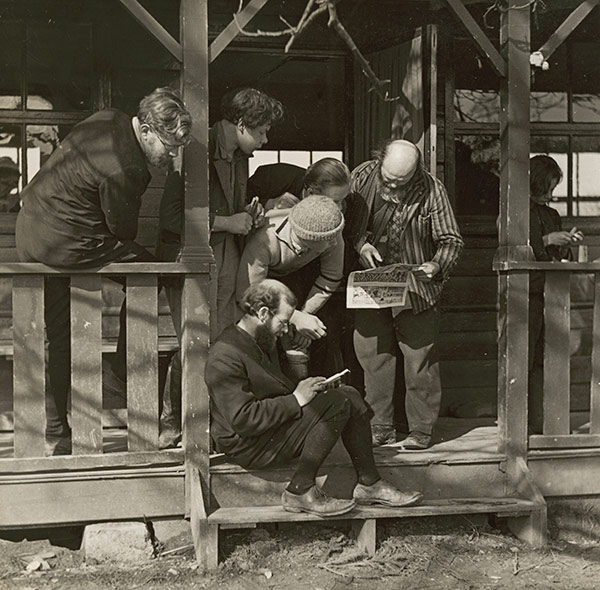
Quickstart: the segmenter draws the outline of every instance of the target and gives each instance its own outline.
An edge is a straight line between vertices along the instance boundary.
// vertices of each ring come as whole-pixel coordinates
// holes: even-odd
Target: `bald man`
[[[439,303],[443,284],[464,245],[444,185],[423,168],[420,150],[407,140],[389,140],[373,159],[360,165],[352,172],[351,191],[361,194],[367,205],[368,214],[364,220],[362,235],[358,245],[361,267],[367,268],[396,263],[418,265],[409,281],[407,302],[405,306],[378,310],[357,309],[355,322],[354,345],[358,359],[365,372],[366,400],[373,408],[372,437],[374,446],[396,442],[395,414],[396,362],[398,349],[404,357],[405,406],[408,436],[402,443],[405,450],[425,450],[431,443],[432,430],[439,414],[441,391],[437,345],[440,317]]]

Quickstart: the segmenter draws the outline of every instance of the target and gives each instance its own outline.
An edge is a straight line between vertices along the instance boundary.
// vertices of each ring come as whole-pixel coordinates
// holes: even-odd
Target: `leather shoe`
[[[64,455],[71,455],[72,451],[71,436],[65,437],[47,436],[45,442],[45,457]]]
[[[409,506],[418,504],[423,500],[423,495],[419,492],[414,491],[408,492],[403,492],[399,490],[394,486],[382,478],[375,483],[369,486],[357,483],[353,492],[353,498],[357,504],[366,505],[379,504],[387,506],[396,507]]]
[[[407,450],[424,450],[428,448],[431,444],[431,435],[426,434],[418,431],[412,431],[409,435],[401,444],[402,449]]]
[[[394,425],[384,424],[373,424],[372,427],[372,446],[375,447],[381,446],[387,444],[394,444],[396,441],[396,434]]]
[[[354,500],[337,498],[332,498],[326,495],[318,486],[314,485],[306,493],[297,495],[285,490],[282,495],[282,505],[285,511],[298,513],[304,512],[323,517],[336,516],[344,514],[352,510],[355,506]]]

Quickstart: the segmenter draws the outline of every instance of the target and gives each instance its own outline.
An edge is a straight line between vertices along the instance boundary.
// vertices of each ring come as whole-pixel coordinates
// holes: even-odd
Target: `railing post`
[[[500,79],[500,96],[501,100],[500,129],[501,152],[500,157],[500,203],[498,260],[503,261],[532,259],[532,253],[529,244],[529,154],[530,132],[529,110],[530,90],[530,0],[514,0],[501,12],[500,33],[501,52],[507,65],[506,76]],[[513,489],[520,477],[516,459],[527,455],[527,443],[528,337],[528,306],[529,290],[528,273],[509,271],[500,273],[498,284],[499,290],[498,404],[499,411],[500,449],[507,457],[507,487]]]
[[[44,275],[14,275],[12,293],[13,317],[13,388],[14,432],[14,458],[37,457],[44,456],[46,419],[45,400],[45,364],[44,299]]]

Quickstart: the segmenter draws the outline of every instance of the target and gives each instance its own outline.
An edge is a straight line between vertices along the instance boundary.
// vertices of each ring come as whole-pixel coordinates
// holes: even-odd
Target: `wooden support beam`
[[[244,28],[269,0],[251,0],[240,13],[236,15],[236,20],[232,20],[214,40],[209,47],[209,63],[211,63],[220,55],[239,33],[239,27]]]
[[[593,345],[591,359],[592,369],[590,399],[590,434],[596,435],[600,434],[600,273],[596,272],[594,275],[595,280],[593,317],[592,326]]]
[[[567,38],[581,23],[600,2],[600,0],[584,0],[565,20],[550,37],[547,41],[539,50],[543,55],[546,61]]]
[[[533,258],[529,240],[529,200],[528,196],[530,127],[529,113],[530,75],[530,13],[528,0],[514,0],[506,11],[502,11],[500,37],[503,56],[507,65],[506,77],[501,79],[500,90],[501,103],[500,128],[501,147],[500,162],[501,178],[500,189],[499,249],[496,256],[498,260],[524,260]],[[501,452],[507,455],[507,475],[509,482],[518,480],[519,474],[515,459],[526,456],[527,442],[527,418],[526,405],[528,382],[528,313],[529,288],[528,272],[514,272],[500,273],[499,288],[498,403]]]
[[[182,47],[160,23],[140,4],[138,0],[118,0],[142,26],[158,41],[180,62],[184,61]]]
[[[490,62],[495,72],[501,77],[505,77],[507,68],[506,61],[494,46],[464,5],[460,0],[445,0],[448,5],[471,35],[473,39],[480,49]]]

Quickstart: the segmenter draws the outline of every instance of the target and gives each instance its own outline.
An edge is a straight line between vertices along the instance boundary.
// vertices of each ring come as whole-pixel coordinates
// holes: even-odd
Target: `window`
[[[531,155],[545,153],[555,158],[563,170],[564,178],[555,191],[556,207],[562,215],[595,216],[600,215],[600,189],[596,172],[600,166],[600,62],[597,58],[600,42],[567,41],[549,58],[550,68],[546,71],[539,69],[532,70],[530,110],[531,134]],[[499,189],[499,137],[498,116],[500,108],[497,78],[488,64],[479,58],[470,41],[457,40],[455,44],[455,63],[462,63],[455,73],[454,107],[455,179],[454,187],[457,212],[462,215],[494,215],[498,213]]]
[[[315,151],[293,150],[283,150],[279,151],[273,150],[257,150],[249,161],[249,172],[251,176],[259,166],[277,163],[287,163],[306,168],[315,162],[325,157],[329,157],[343,160],[343,151]]]

